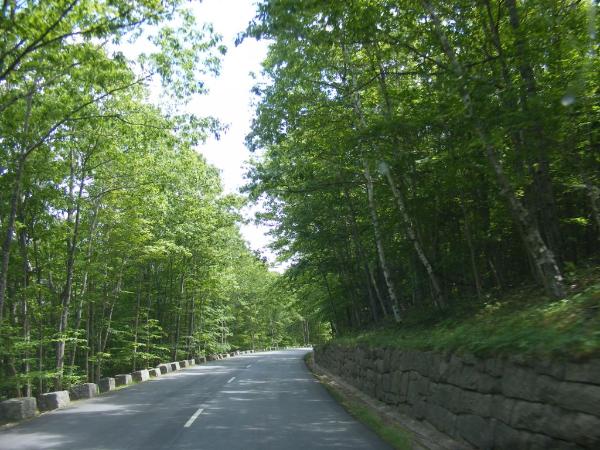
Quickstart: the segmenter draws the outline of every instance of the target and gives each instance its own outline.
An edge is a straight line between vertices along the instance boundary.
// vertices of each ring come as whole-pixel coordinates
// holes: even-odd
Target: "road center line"
[[[199,408],[190,418],[185,424],[184,427],[190,427],[193,423],[204,410],[203,408]]]
[[[227,385],[228,384],[235,380],[236,377],[235,376],[233,377],[227,381]]]

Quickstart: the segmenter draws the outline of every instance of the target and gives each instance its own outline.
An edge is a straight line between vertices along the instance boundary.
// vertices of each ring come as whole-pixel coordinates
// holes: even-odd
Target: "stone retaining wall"
[[[553,363],[549,361],[528,361],[516,358],[479,359],[472,356],[401,350],[388,348],[346,347],[329,344],[315,349],[315,362],[371,396],[419,420],[426,420],[450,436],[465,440],[480,449],[585,449],[600,448],[600,360],[577,363]]]

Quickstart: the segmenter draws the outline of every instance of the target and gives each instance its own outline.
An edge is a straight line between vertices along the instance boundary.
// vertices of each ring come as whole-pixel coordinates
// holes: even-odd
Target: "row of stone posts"
[[[112,391],[119,387],[126,386],[135,382],[143,382],[156,377],[196,365],[196,359],[192,359],[160,364],[155,368],[135,371],[130,374],[119,374],[112,377],[101,378],[97,383],[85,383],[73,386],[68,390],[58,391],[41,394],[38,398],[32,397],[15,398],[0,402],[0,423],[18,421],[34,417],[38,410],[44,412],[62,408],[69,406],[71,400],[77,400],[93,398],[102,393]],[[218,360],[240,355],[254,353],[255,350],[237,351],[200,357],[199,363]],[[270,348],[255,351],[261,351],[272,350]]]
[[[228,353],[214,354],[209,355],[204,359],[207,361],[213,361],[225,359],[236,356],[241,355],[250,354],[252,353],[266,351],[262,349],[258,350],[234,351]]]
[[[143,382],[160,375],[196,365],[196,359],[192,359],[162,364],[155,368],[135,371],[130,374],[119,374],[112,377],[101,378],[98,383],[85,383],[73,386],[68,390],[58,391],[41,394],[38,398],[32,397],[15,398],[0,402],[0,423],[18,421],[34,417],[38,410],[44,412],[62,408],[69,406],[71,400],[77,400],[93,398],[102,393],[112,391],[121,386],[126,386],[135,382]],[[198,362],[206,362],[207,358],[201,356]]]

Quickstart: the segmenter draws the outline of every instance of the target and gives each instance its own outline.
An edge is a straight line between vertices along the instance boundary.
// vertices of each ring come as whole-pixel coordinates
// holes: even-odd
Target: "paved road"
[[[306,368],[302,359],[306,351],[298,349],[246,355],[193,367],[89,400],[74,402],[71,407],[51,412],[11,428],[0,431],[0,450],[70,449],[121,450],[221,450],[256,450],[279,449],[301,450],[322,449],[361,449],[390,450],[388,446],[369,430],[349,416],[314,378]]]

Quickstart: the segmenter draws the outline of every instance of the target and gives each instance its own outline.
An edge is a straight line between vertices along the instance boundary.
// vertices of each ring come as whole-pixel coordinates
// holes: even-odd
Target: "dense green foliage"
[[[255,20],[245,35],[273,40],[264,67],[268,82],[256,87],[258,99],[257,116],[247,145],[261,153],[250,172],[248,191],[268,204],[263,219],[276,225],[276,248],[293,262],[287,277],[300,295],[308,312],[326,322],[340,334],[390,320],[402,323],[395,333],[406,329],[413,310],[424,310],[429,318],[443,318],[456,304],[468,301],[480,308],[487,300],[524,283],[536,282],[550,299],[563,299],[578,289],[570,274],[578,266],[597,263],[600,228],[600,93],[597,0],[523,1],[512,0],[436,1],[361,0],[333,1],[262,0]],[[533,322],[530,332],[543,334],[545,318]],[[478,332],[493,336],[495,326],[481,323]],[[597,309],[584,307],[574,310],[597,315]],[[422,327],[414,335],[427,341]]]
[[[407,316],[401,330],[383,327],[376,329],[350,333],[335,340],[341,344],[350,345],[364,344],[369,346],[441,351],[453,351],[487,357],[502,355],[569,360],[578,360],[600,356],[600,338],[598,331],[600,324],[600,316],[597,311],[600,300],[600,285],[596,284],[566,299],[549,302],[533,289],[521,288],[499,301],[490,301],[482,307],[476,309],[471,302],[458,303],[449,308],[444,316],[432,318],[427,311],[412,310]]]
[[[247,248],[237,229],[243,198],[223,194],[217,170],[206,163],[194,148],[210,133],[219,133],[220,125],[213,119],[184,114],[172,107],[204,92],[202,76],[218,73],[220,56],[225,50],[210,27],[198,27],[191,14],[180,8],[179,1],[119,0],[2,1],[0,22],[0,231],[2,238],[2,265],[0,269],[0,397],[39,394],[80,381],[151,366],[160,361],[180,359],[237,348],[263,347],[304,341],[303,320],[294,310],[295,296],[282,287],[280,277],[270,272],[264,262]],[[153,43],[152,51],[130,62],[118,50],[143,32]],[[152,107],[146,100],[148,82],[162,83],[166,108]]]
[[[528,1],[262,0],[245,36],[272,40],[264,67],[268,82],[257,86],[258,108],[248,146],[260,153],[249,174],[248,193],[268,206],[261,219],[275,225],[276,249],[293,264],[284,278],[269,271],[264,262],[247,248],[237,229],[243,198],[222,193],[218,173],[194,150],[209,134],[223,131],[215,119],[183,113],[181,105],[205,92],[203,78],[217,73],[224,48],[210,26],[199,26],[180,0],[7,0],[0,7],[0,396],[34,395],[78,381],[232,348],[316,342],[330,334],[347,335],[385,322],[393,332],[348,338],[422,348],[450,348],[484,352],[515,348],[516,342],[539,354],[597,352],[598,282],[586,282],[587,291],[572,297],[582,287],[574,275],[580,266],[597,265],[600,224],[600,93],[597,0]],[[494,303],[493,298],[532,281],[545,290],[545,301]],[[142,36],[150,41],[149,51],[130,62],[119,49]],[[163,108],[147,102],[147,84],[162,85]]]

